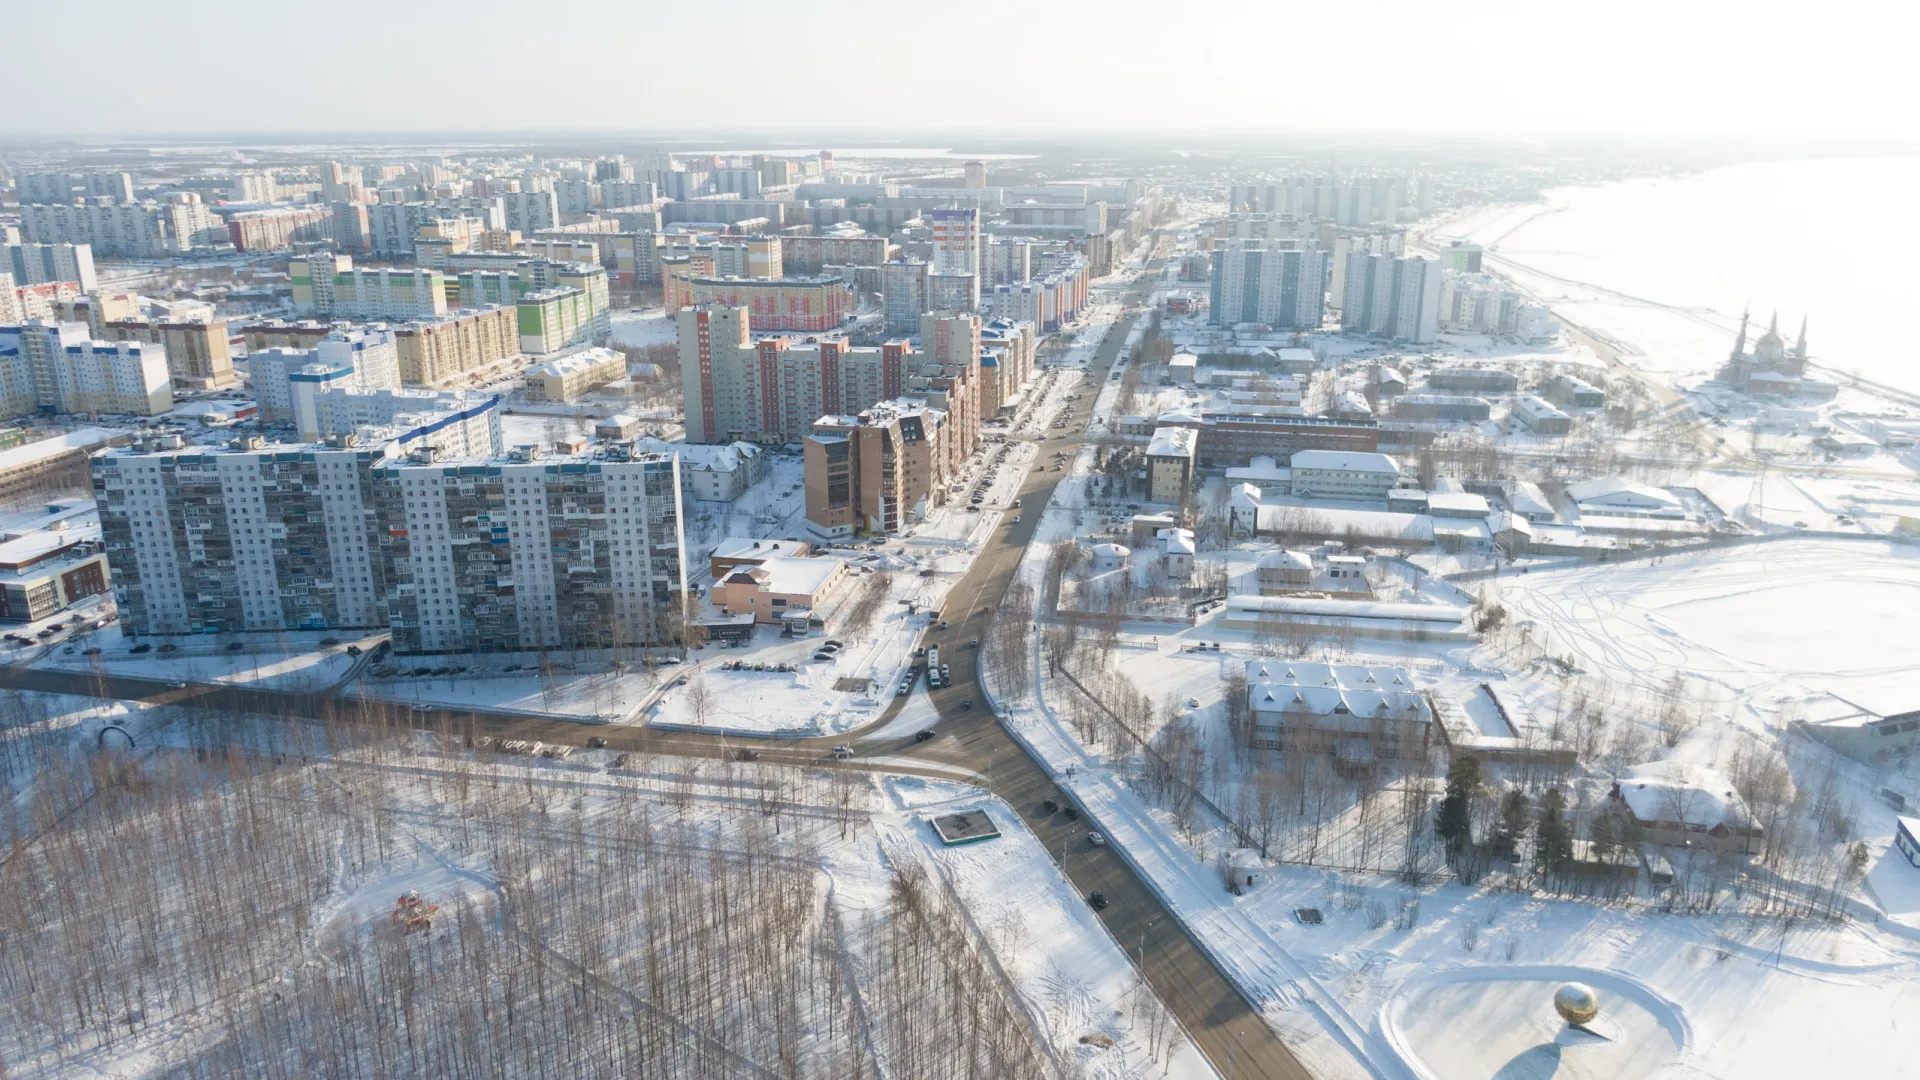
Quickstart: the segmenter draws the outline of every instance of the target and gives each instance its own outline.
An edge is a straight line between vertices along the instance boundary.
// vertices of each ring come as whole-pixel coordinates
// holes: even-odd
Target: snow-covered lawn
[[[1502,578],[1488,591],[1508,607],[1515,622],[1533,621],[1537,639],[1548,654],[1570,655],[1578,666],[1622,684],[1653,690],[1678,670],[1741,694],[1769,685],[1826,689],[1901,672],[1920,664],[1920,637],[1912,633],[1914,612],[1920,609],[1920,548],[1877,541],[1788,540],[1639,561],[1541,570]]]

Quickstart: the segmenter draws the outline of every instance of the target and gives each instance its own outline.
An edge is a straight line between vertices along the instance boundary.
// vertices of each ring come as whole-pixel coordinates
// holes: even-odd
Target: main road
[[[1109,904],[1096,913],[1219,1073],[1236,1079],[1306,1080],[1310,1075],[1233,983],[1216,967],[1148,884],[1110,847],[1090,844],[1087,821],[1044,811],[1047,799],[1068,806],[1069,798],[988,709],[977,666],[981,651],[968,647],[969,639],[985,637],[990,617],[1002,601],[1064,473],[1048,471],[1045,452],[1038,453],[1019,495],[1024,512],[1004,515],[967,572],[949,592],[943,610],[949,629],[930,628],[921,643],[939,646],[954,674],[952,684],[929,693],[939,718],[934,739],[862,740],[861,753],[886,759],[863,767],[858,758],[841,764],[887,772],[968,773],[1019,813],[1082,896],[1101,891]],[[148,679],[14,667],[0,669],[0,687],[145,701],[236,712],[351,718],[383,704],[329,693],[291,693],[226,686],[178,687]],[[745,741],[706,734],[620,726],[593,726],[500,713],[441,710],[431,720],[464,732],[576,745],[592,734],[604,739],[608,749],[707,758],[737,755]],[[1040,442],[1072,454],[1092,441],[1085,435],[1092,408],[1122,347],[1139,304],[1152,290],[1162,264],[1156,258],[1122,297],[1123,312],[1090,362],[1081,400],[1066,405],[1069,435]],[[905,699],[897,699],[878,720],[857,732],[837,737],[751,741],[759,760],[810,765],[836,763],[829,747],[879,730],[898,713]],[[385,706],[385,716],[396,724],[421,723],[401,706]]]

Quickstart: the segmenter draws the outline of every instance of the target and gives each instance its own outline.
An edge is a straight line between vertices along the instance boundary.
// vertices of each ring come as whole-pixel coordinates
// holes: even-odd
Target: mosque
[[[1747,393],[1792,396],[1803,394],[1821,395],[1831,398],[1838,388],[1833,384],[1805,377],[1808,358],[1805,317],[1802,322],[1797,342],[1789,349],[1778,331],[1778,314],[1774,315],[1767,331],[1755,340],[1750,350],[1747,346],[1749,316],[1743,312],[1740,330],[1733,349],[1719,376],[1720,381]]]

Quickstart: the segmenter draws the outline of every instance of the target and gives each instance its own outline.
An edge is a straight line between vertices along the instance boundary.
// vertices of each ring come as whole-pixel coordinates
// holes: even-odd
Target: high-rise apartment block
[[[400,379],[408,385],[435,386],[519,354],[518,306],[492,306],[475,310],[461,310],[441,319],[410,322],[393,326]]]
[[[125,449],[102,453],[92,460],[93,482],[126,635],[223,634],[301,629],[390,629],[397,653],[487,652],[638,645],[670,639],[685,613],[686,586],[677,463],[672,457],[612,445],[593,455],[543,457],[531,446],[504,457],[444,459],[420,429],[409,429],[367,446],[348,436],[329,443],[275,446],[245,439],[226,449]]]
[[[149,342],[163,346],[171,381],[177,386],[203,390],[224,388],[237,382],[232,363],[228,320],[187,321],[123,319],[105,322],[102,336],[109,340]]]
[[[1216,241],[1210,283],[1209,321],[1219,325],[1254,323],[1288,329],[1317,330],[1324,316],[1326,263],[1324,254],[1299,240],[1235,239]]]
[[[954,436],[949,416],[920,398],[909,397],[880,402],[853,415],[820,416],[803,445],[806,518],[811,531],[824,539],[845,539],[861,533],[895,533],[942,503],[949,474],[944,442]]]
[[[398,353],[393,332],[382,329],[332,331],[308,348],[276,347],[251,352],[247,359],[250,380],[264,421],[293,422],[296,404],[295,383],[301,384],[310,393],[325,389],[371,390],[400,387]]]
[[[447,312],[445,279],[440,271],[420,268],[404,269],[355,267],[349,255],[328,251],[296,256],[288,261],[294,307],[299,313],[358,319],[414,319],[439,317]]]
[[[135,196],[130,175],[124,172],[91,171],[79,173],[56,172],[23,174],[18,179],[19,202],[23,204],[40,203],[69,203],[79,198],[102,197],[119,202],[132,202]]]
[[[932,255],[930,271],[934,275],[949,275],[970,280],[970,293],[960,310],[977,311],[980,297],[979,284],[982,265],[981,239],[978,208],[935,208],[927,211],[925,215],[932,234]],[[945,308],[956,306],[936,301],[935,308]]]
[[[28,204],[21,207],[24,236],[29,242],[88,244],[95,256],[125,258],[166,257],[230,243],[225,225],[192,193],[170,195],[165,202],[115,202],[103,196],[79,203]]]
[[[852,347],[843,339],[811,338],[800,341],[779,337],[752,340],[750,314],[738,306],[704,305],[677,313],[687,441],[700,443],[753,442],[775,445],[804,439],[820,415],[853,415],[876,403],[903,396],[921,397],[947,414],[959,433],[951,442],[963,456],[978,445],[982,399],[981,334],[979,317],[966,313],[928,314],[919,329],[923,347],[917,351],[905,341],[891,341],[879,346]]]
[[[1343,331],[1393,339],[1414,344],[1429,344],[1437,339],[1441,303],[1442,267],[1438,260],[1423,256],[1374,255],[1348,257],[1341,323]]]
[[[882,289],[886,332],[893,334],[911,334],[917,329],[920,316],[931,309],[929,263],[913,260],[900,259],[888,262],[882,266]]]
[[[153,343],[94,340],[87,324],[35,319],[19,325],[0,326],[0,416],[9,417],[37,411],[70,414],[103,413],[148,416],[169,412],[174,406],[164,347]]]
[[[83,243],[26,243],[5,245],[0,251],[0,272],[10,272],[15,287],[56,282],[75,282],[81,292],[91,292],[99,288],[90,245]]]

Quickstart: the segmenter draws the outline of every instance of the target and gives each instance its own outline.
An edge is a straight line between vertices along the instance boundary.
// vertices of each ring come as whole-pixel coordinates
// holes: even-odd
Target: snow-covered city
[[[909,66],[894,101],[838,86],[836,120],[768,126],[764,103],[819,78],[754,71],[713,87],[710,19],[589,6],[636,70],[560,123],[525,66],[362,91],[395,67],[355,57],[331,102],[216,100],[214,79],[322,71],[339,50],[266,9],[158,26],[143,4],[111,2],[206,73],[147,72],[137,101],[36,99],[0,133],[0,1076],[14,1080],[383,1077],[1647,1080],[1920,1076],[1893,1038],[1920,968],[1920,379],[1891,323],[1905,278],[1858,249],[1906,250],[1912,221],[1862,226],[1804,210],[1839,190],[1904,191],[1920,178],[1910,117],[1829,118],[1905,70],[1890,44],[1846,65],[1824,14],[1806,32],[1820,91],[1754,87],[1776,132],[1697,85],[1615,71],[1670,64],[1662,47],[1615,33],[1613,9],[1509,12],[1472,47],[1441,11],[1395,9],[1385,38],[1409,56],[1458,68],[1459,96],[1355,91],[1324,116],[1214,60],[1130,104],[1105,91],[1092,58],[955,26],[968,55],[1049,75],[1028,90],[984,86],[962,109]],[[465,56],[505,39],[540,57],[578,54],[558,32],[430,6],[391,16]],[[1137,52],[1126,6],[1024,13],[1053,40]],[[863,13],[827,4],[808,27],[753,16],[794,53],[852,55]],[[1276,11],[1233,16],[1331,85],[1348,75]],[[1712,72],[1734,73],[1771,39],[1667,12],[1675,39],[1734,34]],[[387,116],[402,91],[455,88],[458,117]]]

